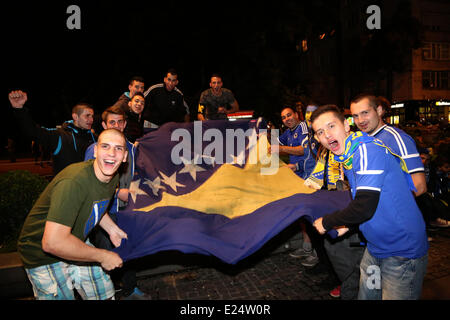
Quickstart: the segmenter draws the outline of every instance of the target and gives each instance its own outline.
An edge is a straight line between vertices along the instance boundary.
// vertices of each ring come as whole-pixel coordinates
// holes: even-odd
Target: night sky
[[[168,68],[174,67],[179,73],[179,86],[191,108],[195,113],[200,93],[209,87],[210,73],[218,72],[223,75],[224,86],[234,92],[242,110],[251,109],[268,118],[280,109],[282,88],[294,86],[297,80],[295,65],[298,61],[298,44],[305,35],[317,33],[332,27],[333,22],[329,15],[336,11],[328,3],[336,5],[336,1],[301,2],[292,0],[270,3],[255,1],[74,1],[53,2],[39,1],[2,4],[3,60],[4,84],[2,92],[4,104],[9,109],[8,91],[22,89],[28,93],[28,104],[36,122],[44,126],[53,127],[70,118],[70,111],[73,105],[81,101],[92,103],[97,114],[114,103],[121,94],[127,90],[128,80],[136,74],[145,77],[145,87],[161,82]],[[77,4],[81,10],[81,30],[69,30],[65,24],[70,15],[66,12],[67,6]],[[6,127],[3,132],[15,129]]]

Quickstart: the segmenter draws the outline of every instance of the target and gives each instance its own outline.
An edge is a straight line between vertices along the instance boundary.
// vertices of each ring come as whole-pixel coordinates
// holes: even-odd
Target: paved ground
[[[139,276],[138,285],[155,300],[297,300],[330,300],[329,292],[338,282],[327,263],[322,262],[313,268],[303,267],[298,260],[289,256],[289,251],[264,255],[247,262],[245,266],[240,266],[233,268],[219,264],[211,259],[213,266],[197,267],[193,266],[177,272],[172,272],[149,276]],[[450,300],[450,228],[428,232],[434,238],[430,243],[428,270],[425,279],[422,299]]]

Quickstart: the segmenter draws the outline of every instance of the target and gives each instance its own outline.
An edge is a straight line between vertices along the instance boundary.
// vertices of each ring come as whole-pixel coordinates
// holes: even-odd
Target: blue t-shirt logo
[[[103,215],[106,211],[108,207],[109,201],[110,200],[102,200],[100,201],[96,201],[94,202],[92,210],[88,220],[87,219],[86,225],[84,231],[84,236],[87,237],[87,236],[90,232],[97,224],[101,219]]]

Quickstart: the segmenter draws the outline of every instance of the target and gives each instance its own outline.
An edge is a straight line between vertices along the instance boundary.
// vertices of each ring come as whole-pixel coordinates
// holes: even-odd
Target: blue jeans
[[[399,257],[377,258],[373,257],[366,248],[360,264],[360,285],[358,297],[359,300],[409,300],[420,299],[423,281],[426,271],[428,259],[428,253],[421,258],[413,259]]]

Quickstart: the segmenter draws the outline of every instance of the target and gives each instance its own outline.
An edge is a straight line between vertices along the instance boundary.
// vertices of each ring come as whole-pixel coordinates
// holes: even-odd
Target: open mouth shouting
[[[328,142],[329,148],[329,150],[336,154],[339,154],[340,145],[338,141],[334,139],[330,139]]]

